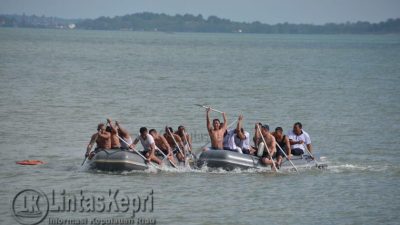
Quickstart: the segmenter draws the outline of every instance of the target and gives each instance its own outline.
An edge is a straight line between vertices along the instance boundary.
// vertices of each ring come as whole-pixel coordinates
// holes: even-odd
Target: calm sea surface
[[[46,194],[65,192],[75,194],[84,193],[101,195],[118,190],[144,196],[153,190],[153,212],[137,212],[136,218],[156,219],[157,224],[399,224],[400,196],[399,136],[400,124],[400,35],[276,35],[157,33],[23,29],[0,29],[0,171],[1,187],[0,224],[18,224],[12,214],[12,200],[18,192],[28,188],[42,191]],[[135,135],[141,126],[160,129],[166,125],[176,127],[183,123],[194,137],[194,145],[198,147],[206,143],[205,112],[195,103],[211,105],[227,113],[229,122],[243,112],[245,128],[253,134],[254,122],[268,123],[272,129],[281,125],[287,132],[295,121],[300,121],[311,137],[315,154],[326,157],[330,168],[326,170],[301,170],[299,175],[288,172],[280,174],[252,171],[214,172],[198,171],[128,172],[120,174],[88,171],[80,167],[86,146],[98,123],[109,117],[120,122]],[[72,219],[77,218],[129,218],[132,213],[110,212],[50,212],[42,224],[49,224],[48,218]],[[25,159],[39,159],[47,163],[39,166],[21,166],[14,162]]]

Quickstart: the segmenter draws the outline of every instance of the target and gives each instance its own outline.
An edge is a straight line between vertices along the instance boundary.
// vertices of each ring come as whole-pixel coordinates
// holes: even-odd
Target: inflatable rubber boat
[[[132,151],[116,149],[95,149],[95,155],[88,161],[90,170],[91,169],[106,171],[131,171],[135,170],[137,171],[149,169],[149,167],[154,167],[146,162],[144,158],[137,153]],[[164,159],[162,155],[156,154],[159,159],[163,160],[164,166],[169,167],[175,167],[167,160],[169,159]],[[178,167],[185,167],[184,162],[179,162],[175,156],[175,165]],[[194,162],[191,158],[188,165],[192,167],[194,166]],[[158,169],[161,169],[159,165],[153,162],[152,164]]]
[[[267,166],[261,163],[261,158],[251,155],[246,154],[242,154],[237,152],[225,150],[208,150],[202,152],[199,156],[197,162],[197,166],[200,168],[206,166],[209,168],[221,168],[225,170],[233,170],[238,168],[244,170],[249,169],[270,168],[270,166]],[[322,169],[323,168],[327,168],[327,164],[325,163],[318,162],[309,155],[302,155],[300,156],[292,156],[291,160],[297,168],[310,168],[314,167]],[[294,168],[289,161],[284,158],[280,167],[280,170],[290,170]]]
[[[149,168],[149,166],[141,156],[134,152],[127,151],[116,149],[96,149],[95,154],[88,162],[90,166],[90,169],[94,169],[106,171],[122,171],[141,170],[145,170]]]

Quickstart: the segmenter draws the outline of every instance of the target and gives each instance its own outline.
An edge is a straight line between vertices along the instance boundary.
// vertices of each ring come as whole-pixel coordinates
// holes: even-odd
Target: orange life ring
[[[22,165],[37,165],[44,164],[44,162],[39,160],[21,160],[23,161],[18,161],[15,163]]]

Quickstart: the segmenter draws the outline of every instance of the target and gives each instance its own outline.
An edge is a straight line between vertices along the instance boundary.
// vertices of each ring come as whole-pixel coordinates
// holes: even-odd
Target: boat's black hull
[[[91,170],[92,169],[107,171],[122,171],[141,170],[145,170],[149,168],[145,161],[141,156],[134,152],[119,150],[109,149],[105,150],[105,149],[95,151],[97,152],[91,160],[89,160]]]

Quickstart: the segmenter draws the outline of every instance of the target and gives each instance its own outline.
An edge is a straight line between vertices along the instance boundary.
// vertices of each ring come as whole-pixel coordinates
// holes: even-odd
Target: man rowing
[[[167,127],[166,125],[165,130],[164,137],[173,150],[173,154],[174,154],[177,156],[178,160],[184,162],[185,160],[185,156],[182,154],[185,154],[184,151],[184,145],[182,140],[179,136],[179,135],[173,133],[173,131],[172,127]],[[182,153],[181,152],[182,150]]]
[[[291,147],[291,153],[294,155],[300,155],[304,154],[305,150],[305,144],[309,152],[312,152],[312,148],[311,141],[309,134],[302,129],[302,125],[300,122],[296,122],[293,126],[293,130],[290,131],[287,136],[288,136]]]
[[[291,152],[289,139],[285,134],[284,136],[282,127],[276,127],[275,131],[272,135],[275,137],[277,149],[276,157],[276,161],[277,165],[281,165],[284,154],[282,151],[283,150],[288,157],[289,161],[290,160]]]
[[[107,122],[109,125],[108,127],[107,125],[106,131],[110,132],[111,136],[110,135],[111,141],[111,149],[120,149],[121,147],[120,141],[118,135],[118,130],[117,126],[113,125],[113,124],[110,118],[109,119],[108,117]]]
[[[149,133],[154,139],[156,149],[157,149],[163,152],[169,159],[174,161],[172,150],[170,146],[164,136],[160,135],[156,130],[157,129],[150,129]]]
[[[274,162],[274,158],[276,153],[276,141],[274,137],[269,131],[269,125],[265,124],[260,127],[256,128],[258,133],[261,129],[261,133],[258,145],[258,150],[259,154],[261,151],[261,162],[265,164],[265,165],[269,165],[273,166]],[[265,140],[266,145],[265,147],[264,141]],[[259,124],[255,125],[258,126],[258,125]]]
[[[97,130],[98,132],[92,135],[91,138],[91,139],[87,147],[87,151],[86,152],[85,157],[88,157],[94,144],[96,143],[96,149],[110,149],[111,147],[111,135],[110,133],[106,131],[106,127],[104,123],[100,123],[99,125],[98,123]]]
[[[186,131],[185,127],[183,125],[179,125],[181,126],[178,126],[178,130],[174,133],[179,136],[183,142],[185,149],[191,151],[192,147],[192,140],[190,136]]]
[[[224,134],[227,129],[227,121],[226,114],[223,112],[222,114],[224,122],[222,126],[220,128],[220,123],[219,119],[215,119],[214,118],[213,123],[211,126],[210,117],[210,112],[211,108],[209,106],[206,110],[206,115],[207,129],[210,137],[211,145],[211,149],[215,150],[219,150],[223,149],[224,145],[223,147]]]
[[[257,150],[258,148],[258,144],[263,140],[261,140],[261,136],[258,130],[259,129],[257,128],[262,126],[262,123],[259,122],[255,124],[254,131],[253,141],[254,145],[254,149]],[[258,155],[260,157],[262,156],[257,154],[259,153],[257,152],[259,151],[255,152],[255,155]]]
[[[129,147],[133,142],[132,138],[128,131],[124,128],[122,127],[118,121],[115,121],[115,126],[117,127],[118,135],[124,140],[122,141],[121,139],[120,146],[121,144],[121,149],[129,149]]]
[[[162,161],[155,156],[155,151],[156,147],[155,146],[155,142],[153,138],[149,133],[148,135],[148,131],[146,127],[141,127],[140,129],[140,133],[134,141],[130,147],[130,148],[134,149],[137,143],[140,141],[144,149],[144,150],[142,153],[147,159],[155,162],[159,164],[162,164]]]

